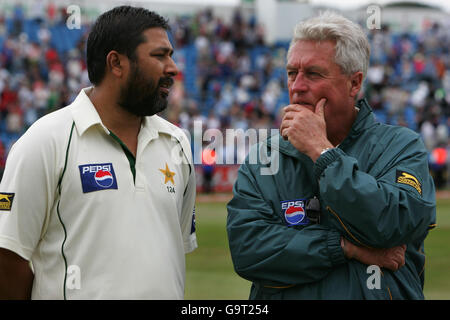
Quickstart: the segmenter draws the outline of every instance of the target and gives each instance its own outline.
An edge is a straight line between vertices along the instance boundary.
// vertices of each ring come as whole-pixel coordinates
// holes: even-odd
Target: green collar
[[[133,154],[118,136],[116,136],[113,132],[109,130],[110,134],[111,137],[119,143],[123,150],[129,162],[131,171],[133,176],[133,180],[135,183],[136,173],[136,167],[135,169],[136,163],[136,159]]]

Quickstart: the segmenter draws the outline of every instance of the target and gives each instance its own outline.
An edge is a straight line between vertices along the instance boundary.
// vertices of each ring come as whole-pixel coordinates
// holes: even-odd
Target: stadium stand
[[[172,30],[171,38],[176,50],[174,57],[181,71],[170,96],[170,108],[162,115],[192,133],[193,121],[202,120],[207,128],[215,128],[223,131],[227,128],[278,128],[280,120],[280,108],[289,103],[284,66],[288,43],[279,42],[269,46],[264,43],[264,34],[255,17],[245,20],[238,9],[228,24],[213,15],[211,10],[203,10],[190,17],[177,17],[170,21]],[[7,16],[0,12],[0,174],[3,170],[6,156],[11,146],[30,125],[40,117],[70,103],[82,88],[90,85],[87,74],[84,52],[89,25],[85,24],[78,29],[68,29],[65,23],[67,18],[64,8],[47,7],[42,15],[31,17],[20,5],[16,5],[12,15]],[[372,49],[371,64],[362,94],[368,99],[378,120],[385,123],[406,126],[420,133],[430,153],[430,170],[434,168],[432,153],[435,148],[449,150],[450,56],[450,30],[434,23],[417,33],[394,33],[386,25],[380,30],[367,30]],[[443,179],[441,169],[439,187],[446,186],[447,174]]]

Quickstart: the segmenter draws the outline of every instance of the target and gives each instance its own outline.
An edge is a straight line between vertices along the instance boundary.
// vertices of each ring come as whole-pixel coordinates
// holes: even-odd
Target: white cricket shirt
[[[32,292],[32,299],[184,299],[185,254],[197,248],[194,220],[195,180],[191,151],[188,139],[180,129],[155,115],[144,119],[138,138],[138,147],[135,159],[103,124],[95,108],[86,94],[87,89],[83,89],[72,104],[40,119],[16,142],[10,152],[0,187],[0,246],[15,252],[32,263],[35,275]]]

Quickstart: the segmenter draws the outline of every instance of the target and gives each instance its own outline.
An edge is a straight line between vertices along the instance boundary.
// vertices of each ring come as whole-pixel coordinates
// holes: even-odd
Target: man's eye
[[[158,58],[166,58],[164,57],[169,56],[168,54],[164,53],[153,53],[152,56]]]
[[[296,75],[298,73],[295,71],[288,71],[287,74],[289,77],[292,77]]]

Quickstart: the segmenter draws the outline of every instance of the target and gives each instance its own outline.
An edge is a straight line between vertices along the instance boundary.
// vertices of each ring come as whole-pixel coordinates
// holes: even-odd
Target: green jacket
[[[296,150],[291,144],[276,135],[254,147],[239,170],[238,177],[233,189],[234,197],[228,204],[227,229],[231,254],[235,269],[240,276],[253,282],[250,295],[250,299],[423,299],[424,271],[425,260],[424,240],[429,230],[435,226],[435,188],[428,170],[427,152],[418,134],[406,128],[381,124],[375,121],[372,110],[364,99],[357,103],[360,110],[350,133],[338,148],[332,149],[321,155],[314,164],[310,158]],[[345,258],[340,243],[341,235],[358,246],[378,248],[387,248],[407,243],[406,264],[395,272],[382,268],[378,284],[371,276],[376,274],[361,262]],[[308,217],[304,217],[306,199],[312,199],[315,195],[320,201],[320,224],[308,224]],[[271,166],[274,174],[261,173]],[[250,161],[255,154],[259,156],[257,161]]]

